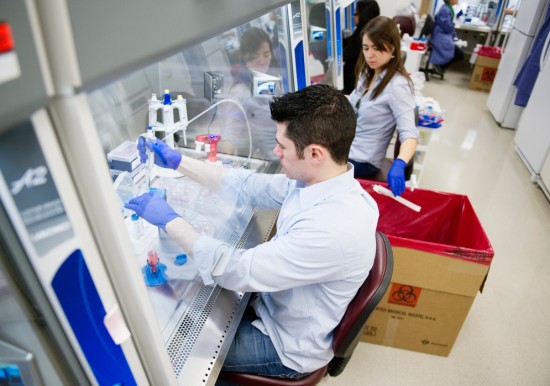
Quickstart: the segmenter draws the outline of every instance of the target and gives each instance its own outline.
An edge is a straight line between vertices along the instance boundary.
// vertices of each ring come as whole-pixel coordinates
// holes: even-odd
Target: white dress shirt
[[[329,180],[309,186],[281,175],[258,174],[245,170],[229,170],[224,180],[223,195],[237,196],[237,205],[249,205],[261,208],[281,208],[277,223],[277,234],[269,241],[247,250],[241,249],[234,250],[221,241],[205,236],[200,237],[194,245],[193,254],[204,282],[211,283],[214,278],[220,286],[233,290],[261,293],[253,304],[259,319],[254,322],[255,326],[270,337],[284,365],[300,372],[311,372],[325,365],[333,358],[332,343],[332,331],[341,319],[349,303],[367,276],[372,266],[375,252],[375,234],[378,218],[378,209],[375,202],[353,177],[353,167],[349,163],[347,172]],[[230,257],[225,270],[220,276],[213,278],[210,271],[221,254]]]
[[[356,135],[351,147],[349,159],[359,162],[368,162],[375,166],[380,168],[384,159],[395,128],[396,127],[399,134],[399,138],[402,143],[409,138],[419,139],[419,133],[416,125],[414,112],[415,106],[415,100],[407,79],[399,74],[394,75],[380,95],[373,101],[370,96],[385,74],[385,69],[374,81],[373,85],[363,97],[365,74],[360,79],[357,86],[349,96],[350,101],[357,114],[357,122]]]

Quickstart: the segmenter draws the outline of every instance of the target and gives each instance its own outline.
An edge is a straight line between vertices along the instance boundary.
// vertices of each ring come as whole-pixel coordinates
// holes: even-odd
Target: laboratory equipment
[[[221,164],[221,161],[218,160],[217,153],[217,146],[221,139],[221,135],[211,134],[201,134],[196,136],[195,141],[195,150],[200,153],[203,149],[208,155],[206,160],[210,163]]]
[[[516,129],[521,115],[523,111],[522,107],[516,106],[514,102],[517,91],[514,82],[530,51],[534,37],[541,23],[544,19],[543,17],[549,4],[549,0],[534,0],[532,1],[522,1],[516,15],[514,23],[509,33],[507,44],[504,46],[503,53],[500,63],[487,100],[487,106],[496,122],[500,124],[503,128]]]
[[[112,176],[114,182],[124,173],[128,174],[131,178],[135,193],[142,191],[144,187],[148,187],[149,181],[149,169],[144,166],[140,161],[138,152],[135,143],[131,141],[126,141],[107,154],[107,160],[109,164],[111,176]]]
[[[131,241],[134,254],[138,257],[144,256],[148,249],[157,247],[159,240],[159,230],[139,217],[135,212],[125,218],[125,225]]]
[[[348,1],[333,0],[325,2],[328,11],[327,18],[327,54],[328,70],[327,72],[332,85],[339,89],[343,89],[343,51],[342,32],[344,24],[344,6],[350,2]]]
[[[187,113],[186,102],[182,95],[178,95],[176,100],[172,101],[169,90],[165,89],[162,102],[158,100],[154,92],[149,100],[149,115],[148,124],[155,136],[158,134],[160,139],[166,142],[172,149],[175,145],[175,133],[179,131],[183,132],[184,145],[187,145],[186,130],[187,132]],[[162,122],[158,121],[157,117],[159,110],[162,111]],[[179,120],[175,120],[174,116],[177,110]]]
[[[0,340],[8,341],[37,368],[36,372],[23,373],[23,362],[17,363],[25,384],[107,384],[124,383],[129,385],[147,381],[141,365],[135,366],[136,346],[126,333],[125,317],[121,314],[114,289],[109,283],[109,274],[103,263],[55,132],[56,123],[48,110],[57,91],[53,73],[46,58],[47,44],[38,15],[37,5],[32,1],[0,4],[3,22],[12,26],[14,48],[11,52],[18,60],[6,61],[0,58],[0,74],[6,69],[15,76],[0,81],[0,94],[3,101],[0,112],[0,270],[2,293],[0,307],[10,312],[0,312]],[[101,159],[106,184],[113,185],[104,153]],[[119,320],[119,331],[111,330],[112,320]],[[75,114],[75,110],[68,109],[67,114]]]
[[[153,130],[153,126],[149,125],[145,134],[145,139],[153,143],[157,142],[155,141],[157,140]],[[154,155],[151,150],[150,151],[147,147],[147,151],[146,153],[148,157],[147,162],[147,168],[150,172],[151,171],[154,165]]]
[[[0,339],[7,335],[21,350],[32,353],[39,370],[37,374],[45,384],[213,384],[249,295],[203,284],[191,259],[182,266],[175,266],[175,258],[183,252],[164,238],[134,246],[133,233],[140,240],[150,234],[145,223],[133,224],[131,214],[121,212],[121,203],[114,185],[135,188],[141,164],[129,171],[111,168],[111,161],[133,164],[131,159],[117,160],[106,156],[125,141],[133,142],[142,132],[144,123],[149,123],[149,99],[167,89],[177,90],[170,97],[151,104],[151,122],[159,137],[170,137],[179,130],[178,121],[191,115],[204,110],[203,71],[223,73],[228,80],[231,66],[230,54],[218,45],[218,34],[261,17],[268,10],[274,10],[283,22],[278,23],[282,69],[286,76],[285,91],[294,91],[299,76],[287,39],[291,8],[288,1],[268,0],[252,2],[237,0],[224,10],[207,2],[184,1],[173,5],[163,20],[172,30],[161,37],[129,21],[122,30],[119,23],[157,12],[156,6],[144,2],[131,10],[115,2],[36,2],[32,0],[24,2],[3,2],[0,6],[3,22],[10,24],[15,43],[7,56],[2,55],[0,77],[0,148],[0,267],[14,293],[9,300],[22,306],[20,329],[4,322],[0,314]],[[167,200],[181,204],[193,195],[200,206],[187,205],[184,215],[201,231],[226,241],[233,247],[258,244],[271,233],[275,212],[265,212],[250,208],[235,208],[193,185],[183,175],[175,179],[155,175],[152,188],[174,183],[174,190],[190,193],[179,201],[167,190]],[[163,286],[147,287],[141,272],[149,244],[158,243],[157,254],[168,274]],[[253,158],[246,167],[272,173],[279,172],[279,164]],[[194,120],[193,134],[219,132],[207,130],[215,109],[201,120]],[[246,159],[218,153],[226,167],[242,167]],[[85,23],[84,19],[102,20],[101,28]],[[193,149],[185,148],[179,150],[193,154]],[[140,49],[120,49],[139,45]]]
[[[266,97],[270,98],[276,95],[281,95],[282,93],[281,82],[280,78],[266,74],[256,71],[252,71],[253,78],[252,81],[252,93],[254,97]]]
[[[215,97],[220,95],[223,85],[223,76],[224,75],[206,71],[204,74],[204,95],[211,103]]]
[[[43,385],[41,380],[39,371],[36,365],[36,361],[32,353],[23,350],[11,344],[0,340],[0,384],[8,386],[17,386],[24,385],[39,386]]]
[[[550,88],[550,2],[547,1],[547,6],[545,16],[545,29],[541,30],[547,36],[540,36],[543,46],[540,58],[540,70],[527,104],[520,118],[514,139],[517,152],[531,174],[531,178],[532,182],[539,182],[541,171],[550,151],[550,131],[547,124],[548,116],[546,113],[548,108],[548,91]]]
[[[160,286],[166,283],[167,279],[166,271],[167,267],[161,263],[156,250],[150,250],[148,253],[147,261],[142,270],[144,276],[144,280],[147,286],[153,287]]]
[[[174,262],[175,265],[180,266],[186,264],[188,257],[189,256],[185,253],[181,253],[177,255]]]

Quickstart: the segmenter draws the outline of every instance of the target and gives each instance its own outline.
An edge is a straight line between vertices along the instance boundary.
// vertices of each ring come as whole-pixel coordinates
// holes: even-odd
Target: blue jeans
[[[352,163],[354,166],[354,177],[357,178],[373,177],[380,169],[373,165],[367,162],[360,162],[349,159],[348,158],[348,162]]]
[[[222,371],[246,373],[250,373],[274,377],[298,379],[308,374],[306,373],[300,373],[283,365],[269,337],[252,325],[252,323],[257,317],[252,307],[248,306],[239,325],[235,336],[223,365]],[[216,386],[228,385],[228,383],[218,380]]]

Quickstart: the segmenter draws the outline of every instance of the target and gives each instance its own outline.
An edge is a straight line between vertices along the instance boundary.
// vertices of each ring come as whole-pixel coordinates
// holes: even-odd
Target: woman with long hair
[[[399,195],[405,190],[405,167],[415,154],[419,136],[415,120],[415,110],[414,87],[404,65],[400,49],[400,36],[397,26],[393,20],[384,16],[377,16],[362,31],[362,54],[357,61],[356,75],[359,80],[349,99],[357,114],[357,122],[356,135],[351,148],[349,160],[354,166],[355,177],[366,178],[374,176],[380,169],[395,128],[397,130],[401,144],[398,156],[393,162],[387,176],[388,185],[395,195]]]

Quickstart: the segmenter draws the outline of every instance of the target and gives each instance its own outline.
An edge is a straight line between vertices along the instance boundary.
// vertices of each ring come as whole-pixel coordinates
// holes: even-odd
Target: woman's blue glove
[[[391,188],[392,193],[396,196],[401,195],[405,190],[405,170],[407,163],[401,159],[396,158],[393,162],[391,167],[388,172],[387,179],[388,182],[387,187]]]
[[[147,221],[152,224],[165,230],[166,224],[176,218],[180,217],[168,204],[168,203],[156,193],[150,192],[131,199],[124,204],[125,208],[132,210]]]
[[[147,149],[155,153],[154,161],[156,165],[165,168],[177,169],[181,161],[182,157],[180,153],[173,149],[162,140],[158,140],[154,142],[147,141],[145,137],[141,136],[138,139],[137,148],[139,152],[141,162],[145,164],[148,158]]]

